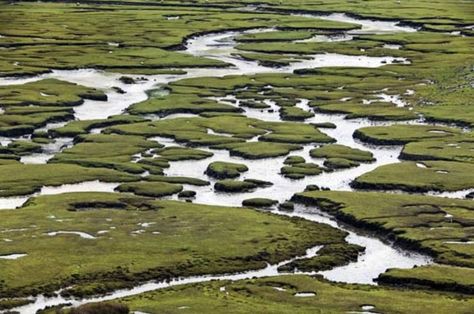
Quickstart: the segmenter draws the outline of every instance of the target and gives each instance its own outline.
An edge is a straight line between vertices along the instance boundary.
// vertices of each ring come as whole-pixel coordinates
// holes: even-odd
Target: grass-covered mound
[[[474,203],[469,200],[452,199],[428,196],[410,195],[404,195],[370,192],[313,191],[296,194],[292,200],[315,206],[350,224],[378,232],[384,236],[395,239],[396,243],[425,252],[433,256],[438,263],[468,267],[474,267],[474,256],[471,245],[467,241],[472,238],[472,224],[474,217]]]
[[[132,286],[147,280],[162,280],[172,277],[235,272],[265,267],[269,263],[276,263],[296,255],[301,255],[311,246],[344,241],[346,234],[327,225],[317,224],[300,219],[283,217],[243,208],[217,207],[170,201],[155,201],[151,199],[112,193],[72,193],[34,198],[20,209],[3,211],[0,230],[8,233],[9,242],[0,241],[0,254],[22,253],[27,255],[15,260],[0,259],[1,268],[0,277],[0,294],[1,298],[27,296],[31,294],[50,292],[61,287],[69,287],[61,293],[80,295],[100,293],[113,289]],[[51,233],[60,231],[82,232],[85,238],[77,234]],[[13,233],[7,230],[22,230]]]
[[[206,151],[198,149],[181,147],[167,147],[160,149],[155,149],[154,152],[159,155],[164,159],[168,161],[196,160],[206,159],[214,155],[213,153]]]
[[[279,267],[279,271],[293,271],[295,270],[307,272],[315,272],[322,271],[345,265],[351,262],[356,262],[360,254],[364,252],[365,248],[358,245],[345,243],[337,243],[324,246],[318,251],[316,256],[309,258],[298,259],[292,262]]]
[[[65,106],[73,106],[82,104],[84,99],[101,100],[107,100],[107,96],[103,92],[96,89],[82,86],[72,83],[55,79],[45,79],[19,85],[12,85],[0,86],[0,95],[3,107],[18,106],[56,106],[60,107]]]
[[[427,140],[411,142],[405,145],[400,155],[401,159],[416,160],[440,160],[466,162],[474,162],[474,140],[473,133],[469,131],[469,133],[458,136],[447,138],[449,139],[441,139]]]
[[[366,142],[379,145],[402,145],[411,142],[440,139],[448,139],[461,133],[461,129],[440,126],[422,125],[391,125],[393,126],[388,126],[366,127],[355,130],[354,137]]]
[[[359,188],[370,189],[391,190],[391,189],[417,192],[434,191],[454,191],[468,189],[474,187],[474,178],[472,174],[474,171],[474,164],[470,163],[466,163],[445,161],[425,161],[421,162],[405,162],[381,166],[370,172],[364,174],[358,177],[351,183],[353,187]]]
[[[287,155],[292,151],[296,150],[301,149],[301,146],[292,144],[279,143],[263,142],[246,142],[248,143],[228,144],[218,146],[221,148],[225,148],[229,150],[231,155],[239,156],[248,159],[258,159],[275,157]]]
[[[214,188],[216,191],[233,193],[237,193],[248,192],[258,188],[258,185],[252,182],[244,180],[244,181],[235,180],[229,179],[223,179],[225,180],[220,180],[215,183]]]
[[[323,165],[329,169],[341,169],[355,167],[359,166],[361,162],[371,162],[375,160],[371,152],[358,149],[338,144],[332,144],[326,145],[310,150],[310,155],[315,158],[326,158]]]
[[[0,117],[0,135],[5,136],[17,136],[32,133],[37,128],[45,126],[47,123],[68,121],[74,118],[72,107],[82,104],[86,98],[87,99],[106,101],[107,97],[103,92],[93,88],[89,88],[71,83],[54,79],[45,79],[19,85],[12,85],[0,86],[0,98],[3,111]]]
[[[284,166],[280,169],[281,174],[288,178],[293,179],[301,179],[305,177],[305,176],[309,176],[321,174],[324,171],[316,164],[312,163],[308,163],[302,162],[304,163],[294,163],[290,165]]]
[[[274,26],[274,21],[278,19],[280,26],[300,29],[337,29],[341,30],[355,28],[353,24],[319,20],[285,14],[232,11],[225,11],[198,7],[193,3],[174,6],[150,3],[136,7],[131,3],[117,3],[112,6],[104,4],[104,7],[97,3],[71,6],[63,3],[27,4],[4,8],[0,15],[0,20],[9,21],[9,27],[1,33],[7,36],[0,38],[0,45],[10,48],[2,53],[3,58],[0,64],[1,74],[22,75],[46,72],[50,69],[86,68],[117,69],[124,72],[135,73],[159,73],[164,68],[196,67],[203,66],[222,66],[226,63],[215,60],[183,54],[172,50],[183,47],[182,42],[194,34],[229,29],[242,29]],[[114,21],[114,32],[104,31],[110,29],[110,21]],[[83,20],[91,21],[87,26],[83,28]],[[106,14],[102,14],[105,6]],[[23,13],[28,11],[28,17]]]
[[[417,288],[421,287],[426,288],[459,292],[463,293],[474,294],[474,269],[472,268],[447,266],[443,265],[430,265],[428,266],[416,267],[412,269],[391,269],[386,272],[381,274],[378,278],[378,283],[393,285],[402,285]]]
[[[205,172],[208,176],[220,179],[236,178],[240,176],[241,173],[248,171],[248,167],[246,165],[242,164],[216,161],[209,164]]]
[[[133,182],[129,183],[122,184],[117,187],[117,191],[124,192],[128,192],[143,196],[154,197],[160,197],[172,195],[181,192],[184,188],[178,184],[174,184],[163,182]]]
[[[280,109],[280,116],[282,120],[299,121],[303,121],[314,116],[314,113],[307,111],[297,107],[284,107]]]
[[[256,312],[279,313],[314,313],[318,311],[329,313],[340,313],[370,311],[381,313],[414,313],[421,314],[429,312],[436,313],[468,313],[474,304],[472,298],[461,296],[455,297],[451,294],[436,293],[424,291],[411,291],[382,287],[362,285],[351,285],[332,283],[308,276],[299,275],[297,276],[284,276],[236,281],[223,281],[179,286],[163,290],[159,290],[121,299],[123,303],[127,304],[132,310],[150,313],[164,312],[171,313],[178,313],[183,311],[182,307],[197,313],[205,313],[211,311],[215,313],[245,313]],[[307,297],[298,297],[299,293],[306,293]]]
[[[266,208],[268,208],[278,204],[278,201],[266,198],[249,198],[251,199],[247,199],[242,202],[242,205],[247,207]]]
[[[176,184],[185,184],[199,186],[205,186],[211,184],[207,181],[196,178],[188,177],[177,177],[167,176],[151,175],[146,178],[148,181],[164,182]]]
[[[88,168],[70,164],[40,164],[38,165],[9,164],[0,166],[0,196],[24,195],[33,193],[39,190],[44,186],[59,186],[65,184],[71,184],[97,180],[107,182],[118,182],[137,181],[137,177],[121,172],[115,170],[103,168]]]
[[[225,148],[235,145],[256,145],[260,143],[242,143],[246,140],[256,136],[260,136],[258,141],[293,144],[322,143],[326,143],[334,141],[334,140],[313,126],[305,124],[292,122],[270,122],[249,118],[242,116],[219,115],[214,117],[204,118],[200,117],[194,118],[178,118],[151,122],[135,123],[111,127],[108,131],[121,134],[136,135],[140,135],[149,137],[156,136],[170,137],[180,142],[185,142],[194,145],[207,145]],[[220,135],[219,133],[224,133],[231,136]],[[216,133],[218,134],[209,133],[209,129]]]
[[[153,141],[147,141],[144,137],[138,136],[128,136],[113,134],[89,134],[79,136],[76,140],[76,145],[63,151],[55,156],[50,162],[55,163],[59,163],[76,164],[87,167],[105,167],[137,174],[147,170],[154,173],[161,173],[161,169],[160,165],[149,163],[138,163],[134,162],[134,156],[142,154],[151,149],[159,149],[161,145]],[[166,165],[160,164],[164,167]]]
[[[314,149],[310,151],[310,155],[315,158],[341,158],[350,160],[358,162],[368,162],[375,161],[371,152],[358,149],[338,144],[331,144],[329,145],[325,145]]]
[[[111,116],[106,119],[92,120],[78,120],[72,121],[68,123],[64,126],[48,131],[55,136],[62,137],[71,137],[88,133],[91,130],[95,128],[102,128],[114,125],[142,122],[144,119],[140,117],[131,115],[118,115],[114,116]]]

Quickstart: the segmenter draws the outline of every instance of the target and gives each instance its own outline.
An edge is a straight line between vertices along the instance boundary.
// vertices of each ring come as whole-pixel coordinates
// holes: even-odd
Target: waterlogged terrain
[[[226,312],[314,313],[316,309],[328,312],[373,313],[467,313],[473,308],[474,276],[474,199],[473,71],[472,7],[467,2],[376,2],[369,8],[361,1],[270,2],[264,3],[207,1],[59,3],[0,2],[0,153],[0,312],[10,313],[191,313]]]

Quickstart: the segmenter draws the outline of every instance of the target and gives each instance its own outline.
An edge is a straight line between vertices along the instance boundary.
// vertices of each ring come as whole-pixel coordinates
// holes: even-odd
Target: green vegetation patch
[[[84,99],[101,100],[105,101],[108,97],[103,92],[96,89],[82,86],[76,84],[55,79],[45,79],[19,85],[14,85],[0,86],[0,97],[2,100],[2,106],[52,106],[76,106],[82,104]]]
[[[322,271],[345,265],[351,262],[357,261],[360,254],[364,252],[365,248],[357,245],[345,243],[339,243],[335,242],[335,244],[326,245],[318,251],[316,256],[309,258],[298,259],[288,264],[279,267],[280,271],[290,272],[295,270],[307,272],[315,272]]]
[[[280,116],[282,120],[303,121],[314,116],[314,113],[307,111],[297,107],[284,107],[280,109]]]
[[[447,266],[443,265],[430,265],[428,266],[416,267],[412,269],[390,269],[386,272],[381,274],[378,278],[378,283],[393,285],[401,285],[419,288],[420,287],[431,289],[446,290],[464,293],[474,294],[474,269],[472,268]]]
[[[468,163],[445,161],[425,161],[421,162],[405,162],[381,166],[370,172],[364,174],[358,177],[352,182],[352,186],[359,188],[378,189],[397,189],[416,192],[433,191],[453,191],[467,189],[474,187],[474,179],[472,175],[474,168],[473,163]]]
[[[343,158],[327,158],[323,163],[323,165],[329,169],[333,170],[340,169],[345,169],[359,166],[360,164],[359,162],[355,162],[355,161]]]
[[[176,113],[189,113],[200,114],[206,112],[241,112],[241,109],[230,105],[222,104],[212,100],[199,97],[199,96],[185,91],[181,92],[174,91],[172,94],[161,97],[152,97],[140,103],[134,104],[126,110],[132,114],[156,114],[162,116],[164,116]]]
[[[375,127],[366,127],[355,130],[354,137],[363,141],[379,145],[400,145],[415,141],[442,139],[447,139],[456,135],[460,135],[461,130],[459,129],[439,126],[421,125],[391,125],[393,126]]]
[[[43,126],[51,122],[60,122],[70,120],[74,118],[71,107],[79,105],[83,103],[85,99],[89,99],[106,101],[107,97],[103,92],[93,88],[89,88],[75,84],[54,79],[46,79],[19,85],[12,85],[0,86],[0,93],[1,105],[4,109],[4,113],[0,115],[0,135],[9,136],[16,136],[33,133],[34,129]]]
[[[27,296],[34,294],[51,292],[63,287],[69,287],[61,293],[80,296],[101,293],[114,289],[130,287],[149,280],[165,280],[173,277],[238,272],[250,269],[264,268],[269,263],[276,263],[296,255],[301,255],[310,247],[324,244],[335,237],[344,238],[346,233],[323,224],[317,224],[300,219],[277,216],[243,208],[218,207],[171,201],[155,201],[151,199],[115,193],[71,193],[59,195],[36,197],[19,209],[2,211],[0,230],[11,242],[0,241],[0,254],[24,253],[28,255],[15,260],[1,260],[0,284],[0,296],[4,298]]]
[[[159,290],[121,299],[120,302],[126,304],[134,311],[150,313],[177,313],[182,312],[182,307],[186,306],[191,312],[204,313],[210,310],[216,313],[247,313],[251,312],[292,313],[312,313],[319,311],[330,313],[363,312],[369,307],[373,311],[381,313],[420,313],[432,312],[449,314],[455,312],[460,313],[469,312],[474,303],[473,299],[464,296],[454,297],[450,294],[437,293],[422,291],[409,291],[376,286],[354,285],[331,283],[321,279],[302,275],[293,275],[234,281],[218,281],[180,286]],[[307,293],[308,297],[299,297],[297,293]]]
[[[288,156],[284,161],[284,164],[287,165],[291,165],[305,163],[305,161],[304,157],[293,155],[292,156]]]
[[[447,139],[431,140],[425,140],[417,142],[410,142],[405,145],[400,155],[400,158],[411,160],[440,160],[464,162],[474,162],[474,139],[471,131],[470,133],[460,135],[462,136],[451,137]]]
[[[233,193],[237,193],[248,192],[258,188],[258,185],[252,182],[247,181],[243,181],[228,179],[224,179],[226,180],[219,180],[219,181],[215,183],[214,188],[216,191]]]
[[[102,128],[110,126],[124,124],[142,122],[144,119],[140,117],[131,115],[118,115],[112,116],[106,119],[92,120],[84,120],[82,121],[78,120],[69,122],[65,126],[48,131],[54,136],[59,137],[70,137],[85,134],[91,130],[95,128]]]
[[[297,163],[293,164],[290,164],[292,165],[282,167],[280,171],[283,176],[293,179],[301,179],[305,177],[306,176],[317,175],[322,173],[323,171],[317,164],[311,163]]]
[[[246,165],[242,164],[216,161],[209,164],[205,172],[209,176],[220,179],[234,178],[238,177],[242,173],[248,171],[248,167]]]
[[[4,8],[0,15],[0,20],[9,21],[9,28],[1,31],[4,36],[0,40],[0,46],[4,47],[0,64],[0,71],[4,75],[26,75],[46,72],[51,69],[88,68],[108,69],[132,73],[160,73],[156,70],[167,68],[211,66],[219,67],[228,65],[221,61],[188,55],[173,50],[183,47],[184,40],[196,34],[222,30],[273,27],[276,20],[281,27],[297,29],[353,29],[355,25],[286,14],[234,11],[226,11],[196,7],[195,3],[185,7],[180,3],[177,7],[159,5],[148,3],[146,8],[128,3],[102,6],[82,4],[72,6],[64,3],[44,3],[40,4],[22,3],[17,6]],[[108,31],[111,19],[114,23],[114,32]],[[83,20],[91,21],[87,28],[83,27]],[[28,11],[28,18],[23,12]]]
[[[153,141],[147,141],[144,137],[138,136],[127,136],[115,134],[90,134],[79,136],[76,141],[79,142],[72,147],[64,150],[53,158],[50,162],[57,163],[68,163],[77,164],[86,167],[99,167],[110,168],[131,173],[138,174],[148,170],[161,173],[161,167],[155,167],[154,170],[151,164],[146,165],[134,162],[134,156],[145,152],[149,150],[161,147],[161,145]]]
[[[242,202],[242,205],[248,207],[253,207],[262,208],[260,207],[266,208],[271,207],[279,203],[278,202],[278,201],[266,198],[249,198],[251,199],[247,199]]]
[[[370,162],[375,161],[371,152],[358,149],[338,144],[331,144],[329,145],[325,145],[311,150],[310,153],[311,157],[318,158],[342,158],[354,161],[363,162]]]
[[[172,195],[180,192],[184,189],[181,185],[164,182],[134,182],[122,184],[116,188],[121,192],[128,192],[136,194],[136,195],[152,197],[160,197]]]
[[[325,145],[311,150],[310,155],[315,158],[326,158],[323,165],[329,169],[342,169],[360,166],[360,162],[371,162],[375,160],[371,152],[366,151],[338,144],[331,144],[329,145]]]
[[[181,177],[165,176],[155,175],[151,175],[146,177],[147,180],[160,182],[164,182],[176,184],[185,184],[199,186],[206,186],[210,184],[209,182],[201,179],[189,177]]]
[[[361,102],[341,102],[337,103],[322,104],[315,107],[315,111],[334,114],[337,113],[347,114],[347,118],[368,118],[371,120],[412,120],[418,117],[413,111],[409,111],[407,108],[401,107],[395,107],[392,103],[384,102],[376,102],[368,104],[364,104]]]
[[[136,181],[137,177],[111,169],[99,168],[87,168],[71,164],[38,164],[40,165],[30,164],[26,165],[22,164],[10,164],[0,166],[0,196],[24,195],[33,193],[39,190],[44,186],[58,186],[64,184],[70,184],[96,180],[107,182],[117,182]]]
[[[239,42],[252,42],[275,41],[284,41],[282,42],[297,40],[302,40],[312,38],[315,32],[307,31],[270,31],[268,32],[245,34],[238,37],[235,39]]]
[[[148,137],[157,136],[171,137],[180,142],[187,142],[194,145],[208,145],[213,146],[239,144],[245,140],[260,135],[259,141],[275,142],[296,144],[315,143],[325,143],[335,141],[314,126],[305,124],[292,122],[270,122],[249,118],[242,116],[231,116],[225,115],[206,118],[180,118],[150,122],[123,125],[110,127],[108,130],[115,133],[148,136]],[[222,133],[233,136],[228,136],[210,133],[209,129],[216,133]]]
[[[246,142],[248,143],[228,144],[219,146],[220,148],[224,148],[229,150],[231,155],[239,156],[244,158],[251,159],[258,159],[275,157],[287,155],[292,151],[296,150],[301,149],[301,146],[292,144],[277,143],[265,142]]]
[[[433,256],[436,262],[451,265],[470,267],[474,267],[474,253],[468,241],[473,238],[474,205],[472,201],[428,196],[366,192],[313,191],[296,194],[292,200],[315,206],[334,215],[343,221],[356,226],[379,232],[385,237],[393,238],[400,244],[410,248],[423,251]]]
[[[182,147],[167,147],[160,149],[155,149],[154,152],[159,155],[163,158],[169,161],[194,160],[199,160],[208,158],[214,155],[213,153],[206,151],[198,149]]]

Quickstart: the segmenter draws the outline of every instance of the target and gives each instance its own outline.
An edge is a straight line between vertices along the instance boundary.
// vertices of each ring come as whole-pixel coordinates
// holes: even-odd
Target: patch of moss
[[[223,179],[234,178],[239,177],[242,172],[248,171],[248,167],[243,164],[232,163],[226,162],[222,162],[216,161],[218,162],[213,162],[209,164],[205,172],[209,176],[219,179]]]
[[[422,163],[412,162],[405,162],[381,166],[370,172],[364,174],[356,178],[352,183],[353,186],[358,188],[385,189],[389,190],[394,189],[417,192],[432,191],[453,191],[471,188],[474,186],[474,180],[471,174],[474,170],[474,165],[471,163],[467,163],[444,161],[423,161]]]
[[[100,168],[87,168],[76,165],[68,164],[42,164],[38,165],[30,164],[26,165],[20,164],[9,164],[0,166],[0,196],[24,195],[33,193],[39,190],[44,186],[58,186],[64,184],[70,184],[96,180],[107,182],[116,182],[137,181],[137,177],[125,173],[110,169]]]
[[[337,237],[342,241],[346,233],[323,224],[317,224],[300,219],[281,217],[248,209],[210,206],[171,201],[163,201],[117,193],[68,193],[59,195],[38,197],[31,200],[20,209],[2,211],[1,231],[24,228],[23,232],[13,232],[8,235],[12,242],[0,241],[0,253],[24,252],[28,255],[14,261],[0,260],[1,266],[0,279],[3,283],[0,288],[2,298],[27,296],[50,292],[67,287],[62,293],[80,295],[103,293],[109,289],[132,287],[141,282],[204,274],[220,274],[262,268],[269,263],[277,263],[298,254],[303,254],[307,248],[332,241]],[[75,234],[57,234],[53,236],[47,234],[56,231],[80,231],[94,238],[83,238]],[[63,220],[59,226],[57,219]],[[49,267],[53,262],[56,267]]]
[[[226,180],[221,180],[216,182],[214,186],[215,191],[234,193],[239,193],[251,191],[257,188],[259,186],[256,184],[251,182],[245,181],[234,180],[228,179],[224,179]]]
[[[295,164],[291,164],[290,166],[286,166],[282,167],[280,171],[282,175],[289,178],[296,179],[300,179],[305,177],[306,176],[317,175],[322,173],[323,171],[317,164],[311,163],[297,163]]]
[[[318,158],[341,158],[353,161],[360,162],[370,162],[375,161],[371,152],[358,149],[338,144],[331,144],[329,145],[325,145],[311,150],[310,153],[311,157]]]
[[[206,151],[192,148],[176,147],[167,147],[160,149],[155,149],[154,152],[159,155],[163,158],[169,161],[192,160],[199,160],[208,158],[214,155],[213,153]]]
[[[264,198],[250,198],[252,199],[247,199],[242,202],[243,207],[244,206],[251,207],[255,207],[259,208],[262,207],[266,208],[271,207],[279,203],[278,202],[278,201],[270,199]]]
[[[175,194],[181,192],[183,189],[182,185],[174,184],[163,182],[135,182],[129,183],[122,184],[116,188],[121,192],[128,192],[136,194],[136,195],[152,197],[161,197]]]
[[[472,275],[474,271],[472,268],[447,266],[445,265],[431,265],[427,266],[417,267],[410,269],[390,269],[378,277],[377,281],[382,284],[393,285],[401,285],[416,288],[420,288],[452,291],[461,293],[474,294],[474,284]]]

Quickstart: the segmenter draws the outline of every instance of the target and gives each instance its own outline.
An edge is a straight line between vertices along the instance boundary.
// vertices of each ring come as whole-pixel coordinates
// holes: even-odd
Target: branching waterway
[[[339,54],[316,54],[287,66],[275,68],[261,65],[256,62],[244,60],[235,55],[235,37],[247,33],[274,31],[270,29],[258,29],[247,31],[227,31],[198,36],[189,40],[183,53],[215,59],[231,64],[228,68],[201,68],[185,69],[185,75],[139,75],[147,80],[139,80],[134,84],[123,84],[119,79],[121,75],[92,69],[68,70],[55,70],[49,73],[30,78],[14,79],[0,78],[0,85],[22,84],[47,78],[53,78],[105,90],[109,101],[85,100],[83,104],[75,108],[74,116],[78,120],[104,119],[110,116],[122,113],[131,105],[147,99],[147,91],[162,85],[185,78],[208,77],[219,77],[227,75],[249,75],[261,73],[291,73],[298,69],[335,66],[352,67],[378,67],[395,62],[408,63],[405,59],[388,56],[382,57],[354,56]],[[303,191],[308,184],[315,184],[335,190],[351,190],[349,183],[355,178],[382,165],[398,162],[401,146],[381,147],[363,144],[353,139],[352,133],[360,127],[383,124],[363,119],[347,119],[342,115],[316,114],[313,118],[307,119],[305,123],[333,122],[336,129],[324,129],[325,133],[337,140],[339,144],[371,151],[376,161],[372,163],[365,163],[356,168],[324,173],[296,181],[287,179],[278,173],[285,157],[257,160],[249,160],[229,155],[228,151],[203,148],[213,153],[213,157],[198,161],[186,161],[172,162],[165,174],[172,176],[185,176],[210,180],[203,172],[211,161],[245,162],[249,169],[242,177],[271,181],[273,186],[246,193],[217,193],[211,186],[191,188],[197,192],[195,202],[216,205],[240,206],[243,200],[252,197],[263,197],[286,201],[295,193]],[[433,262],[428,256],[402,250],[373,237],[345,227],[329,216],[314,209],[298,205],[292,213],[273,210],[273,214],[296,216],[315,222],[324,223],[349,232],[347,242],[364,246],[365,251],[356,262],[321,273],[327,279],[342,282],[374,284],[374,279],[389,268],[408,268]],[[178,278],[164,282],[148,282],[129,290],[118,290],[106,296],[78,300],[68,298],[39,296],[32,299],[33,303],[14,309],[23,313],[34,313],[41,308],[67,303],[77,305],[89,302],[109,300],[181,284],[221,280],[232,280],[279,275],[278,267],[298,259],[316,256],[320,246],[308,250],[306,255],[298,257],[261,269],[236,274],[206,275],[187,278]],[[415,32],[414,28],[386,21],[358,20],[343,14],[320,16],[306,15],[304,16],[360,24],[362,28],[343,34],[343,40],[351,40],[354,34],[372,34],[406,32]],[[45,187],[34,195],[0,199],[0,208],[6,209],[20,206],[31,196],[79,191],[112,191],[119,184],[94,181],[56,187]],[[53,144],[48,144],[43,153],[23,157],[21,161],[25,163],[45,163],[64,148],[72,145],[72,139],[58,137]],[[249,109],[244,113],[249,117],[270,121],[280,121],[279,113]],[[308,161],[321,164],[322,160],[312,158],[309,154],[312,144],[292,154],[304,157]],[[181,146],[168,138],[152,138],[167,146]],[[298,106],[304,110],[311,110],[306,99],[300,99]],[[340,36],[333,39],[329,37],[314,37],[312,41],[341,40]],[[122,89],[126,93],[119,93],[115,87]],[[226,99],[217,99],[225,103]],[[391,122],[382,122],[385,126]]]

